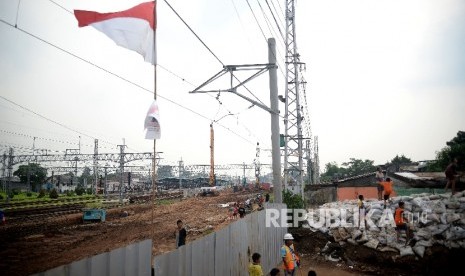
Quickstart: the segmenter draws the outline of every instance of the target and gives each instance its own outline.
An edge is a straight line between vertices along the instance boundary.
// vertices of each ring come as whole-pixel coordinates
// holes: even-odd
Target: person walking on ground
[[[233,209],[234,207],[233,214],[233,219],[237,219],[238,217],[238,210],[239,208],[238,203],[234,203]]]
[[[393,189],[392,184],[393,186],[393,181],[388,177],[383,183],[382,181],[383,189],[384,207],[385,210],[387,207],[387,202],[390,198],[391,192],[392,194]]]
[[[293,234],[287,233],[284,236],[284,244],[281,248],[281,255],[283,262],[284,276],[294,276],[297,268],[300,267],[300,259],[298,254],[296,253],[293,242],[294,239],[292,235]]]
[[[238,209],[238,213],[240,218],[244,218],[246,213],[246,211],[243,203],[240,203],[240,205]]]
[[[402,200],[398,204],[398,208],[396,208],[394,216],[394,220],[396,225],[397,240],[399,241],[399,233],[401,230],[405,230],[406,232],[407,237],[405,245],[407,245],[412,238],[413,236],[408,226],[408,220],[404,214],[404,210],[405,204]]]
[[[382,200],[383,192],[383,187],[381,183],[384,181],[384,173],[382,171],[381,167],[379,167],[378,166],[377,171],[375,175],[375,178],[377,182],[377,188],[378,196],[378,200]]]
[[[448,165],[445,171],[445,173],[447,181],[445,188],[445,192],[449,188],[449,184],[451,187],[451,194],[454,195],[455,193],[455,185],[458,174],[456,170],[457,168],[458,160],[457,158],[453,158],[452,162]]]
[[[186,229],[183,227],[183,223],[182,220],[178,220],[177,223],[177,228],[175,232],[176,242],[176,248],[178,248],[181,246],[185,245],[185,244],[187,233]]]
[[[366,216],[365,218],[366,212],[366,207],[364,203],[364,197],[363,195],[359,195],[358,198],[358,202],[359,220],[359,228],[362,228],[362,220],[364,223],[364,229],[368,229],[367,225]]]
[[[249,264],[249,269],[248,267],[249,275],[250,276],[264,276],[263,271],[261,265],[261,255],[258,253],[253,253],[252,258],[252,263]]]

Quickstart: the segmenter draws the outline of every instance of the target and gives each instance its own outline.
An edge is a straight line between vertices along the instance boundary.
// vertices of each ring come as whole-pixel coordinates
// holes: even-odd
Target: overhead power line
[[[193,30],[185,21],[176,11],[167,1],[168,0],[164,0],[164,1],[169,7],[178,17],[186,26],[195,36],[207,49],[219,62],[224,68],[225,65],[213,52],[205,43]],[[264,104],[259,98],[244,85],[244,88],[258,101],[263,104]],[[233,75],[236,80],[240,82],[240,80],[236,77],[238,76]]]
[[[98,139],[94,137],[79,131],[71,128],[63,124],[51,119],[44,116],[30,109],[12,101],[0,95],[0,99],[1,98],[6,101],[23,109],[41,118],[51,122],[60,126],[64,128],[82,135],[87,137],[89,138],[96,139]],[[114,144],[109,142],[103,141],[104,142],[114,145],[116,144]]]
[[[219,62],[224,66],[224,64],[203,41],[194,31],[184,20],[176,11],[168,2],[169,1],[165,0],[164,1],[168,6],[185,25],[196,37],[204,46],[218,61]]]
[[[169,3],[165,0],[166,3],[170,8],[178,17],[188,28],[196,37],[222,65],[224,65],[223,63],[213,52],[193,30],[185,21],[174,9]],[[173,72],[162,65],[158,64],[157,65],[166,71],[171,74],[194,87],[196,86],[184,78]],[[48,0],[67,12],[71,14],[73,14],[73,12],[65,8],[54,1],[52,0]],[[256,99],[260,101],[253,93],[246,88]],[[243,127],[250,133],[250,131],[244,125]],[[229,109],[225,108],[228,112],[228,113],[232,113]],[[216,98],[209,94],[208,94],[209,97]]]
[[[0,22],[1,22],[32,37],[69,55],[80,60],[97,68],[124,81],[141,89],[145,91],[153,94],[154,92],[140,85],[106,69],[71,52],[60,47],[25,30],[15,26],[8,22],[0,18]],[[187,107],[157,93],[157,96],[180,107],[189,111],[209,121],[213,121],[206,116],[199,113]],[[254,145],[257,143],[251,141],[230,129],[222,124],[217,124],[250,144]],[[40,117],[53,122],[59,125],[61,124],[52,120],[50,120],[39,114],[29,110],[26,107],[25,109],[35,114]],[[91,136],[72,129],[64,125],[61,126],[81,134],[84,136],[94,138]],[[7,101],[11,101],[5,98]],[[109,143],[114,145],[114,143]]]

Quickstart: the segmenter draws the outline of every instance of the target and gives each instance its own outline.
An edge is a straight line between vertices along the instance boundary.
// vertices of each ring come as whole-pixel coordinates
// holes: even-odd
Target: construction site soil
[[[39,220],[28,220],[6,223],[0,227],[0,275],[29,275],[50,269],[147,239],[153,239],[153,256],[176,249],[174,232],[178,218],[183,220],[188,231],[187,243],[219,229],[234,221],[228,219],[228,209],[218,206],[229,202],[243,201],[253,195],[249,193],[241,193],[223,192],[219,196],[205,197],[196,197],[180,200],[162,201],[156,202],[153,208],[151,203],[135,204],[107,210],[106,222],[82,224],[82,214],[63,215]],[[440,247],[431,247],[422,260],[411,256],[399,258],[395,252],[379,252],[368,247],[347,245],[342,252],[345,261],[328,261],[320,252],[329,239],[324,235],[305,228],[293,228],[289,230],[295,237],[296,248],[302,255],[302,275],[307,275],[308,269],[314,269],[320,275],[451,275],[453,271],[461,271],[464,250],[451,250]]]

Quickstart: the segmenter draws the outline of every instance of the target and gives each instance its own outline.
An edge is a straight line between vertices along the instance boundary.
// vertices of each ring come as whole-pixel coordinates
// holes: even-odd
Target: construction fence
[[[120,248],[88,258],[84,259],[43,272],[32,275],[35,276],[111,276],[127,276],[131,275],[138,276],[151,276],[152,239],[149,239]]]
[[[243,218],[231,223],[225,228],[189,243],[173,251],[154,257],[153,262],[154,267],[152,269],[152,240],[149,239],[88,258],[84,259],[43,272],[32,275],[35,276],[151,276],[153,271],[155,276],[242,276],[248,276],[248,267],[252,254],[256,252],[261,254],[261,264],[265,274],[281,262],[280,249],[283,242],[283,236],[287,231],[287,227],[274,227],[272,223],[270,227],[266,227],[266,210],[250,213]],[[267,203],[264,207],[281,210],[286,208],[286,204],[271,204]]]
[[[280,247],[282,246],[284,233],[287,233],[287,227],[275,227],[272,225],[266,227],[265,219],[266,217],[265,210],[254,212],[222,229],[185,245],[176,250],[154,257],[154,276],[214,276],[218,275],[227,276],[239,276],[241,275],[248,276],[248,265],[251,261],[252,254],[256,252],[261,254],[261,264],[265,274],[278,265],[281,261],[280,252]],[[287,207],[283,204],[266,204],[266,208],[271,208],[280,210]]]

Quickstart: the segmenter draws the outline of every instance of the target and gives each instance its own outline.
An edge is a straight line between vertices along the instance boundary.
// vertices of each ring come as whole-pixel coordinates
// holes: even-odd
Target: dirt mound
[[[414,256],[408,256],[400,257],[399,252],[381,252],[365,246],[346,243],[342,246],[334,241],[331,237],[320,232],[313,232],[307,228],[293,228],[288,230],[294,235],[296,248],[310,264],[323,264],[341,268],[354,274],[367,275],[454,275],[456,271],[460,271],[462,267],[461,261],[465,258],[465,249],[449,249],[443,246],[433,246],[427,249],[423,258],[418,258]],[[332,242],[327,247],[328,242]]]

